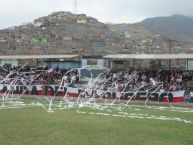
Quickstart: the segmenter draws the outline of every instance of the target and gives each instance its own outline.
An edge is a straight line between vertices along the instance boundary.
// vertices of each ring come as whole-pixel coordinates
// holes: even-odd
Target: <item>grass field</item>
[[[54,113],[48,113],[41,107],[28,107],[13,109],[0,109],[0,145],[193,145],[193,121],[193,114],[192,110],[185,109],[178,111],[178,109],[167,108],[160,110],[160,108],[148,108],[140,106],[131,106],[128,108],[124,108],[120,112],[119,107],[113,108],[111,107],[99,110],[87,107],[84,107],[77,110],[76,108],[68,109],[55,108]]]

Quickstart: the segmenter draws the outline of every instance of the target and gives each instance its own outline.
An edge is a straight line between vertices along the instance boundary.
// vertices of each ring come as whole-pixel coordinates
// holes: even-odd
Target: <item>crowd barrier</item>
[[[85,97],[86,94],[87,98],[89,96],[93,96],[93,94],[97,97],[101,97],[105,98],[114,99],[117,97],[118,92],[111,91],[95,90],[90,90],[86,89],[85,93],[81,93],[83,92],[82,88],[61,87],[60,86],[52,85],[45,85],[47,86],[39,85],[26,86],[18,85],[0,85],[0,93],[2,94],[6,93],[13,94],[22,94],[29,95],[48,96],[59,96],[64,97],[62,96],[66,95],[70,97],[79,97],[77,96]],[[182,91],[164,92],[122,92],[120,96],[121,96],[121,99],[126,100],[130,99],[132,97],[136,100],[146,100],[148,96],[148,98],[152,101],[169,102],[183,102],[185,101],[184,96],[184,90],[180,90]]]

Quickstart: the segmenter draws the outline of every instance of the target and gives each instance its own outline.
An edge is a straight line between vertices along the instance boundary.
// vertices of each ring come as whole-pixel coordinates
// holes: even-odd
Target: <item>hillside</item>
[[[131,24],[126,24],[122,23],[124,24],[119,24],[109,25],[110,30],[121,35],[122,34],[126,35],[126,37],[133,39],[144,39],[152,37],[153,33],[150,31],[141,27]]]
[[[84,14],[80,14],[76,15],[69,12],[65,12],[61,11],[62,12],[55,12],[47,16],[36,19],[33,23],[31,23],[24,25],[6,29],[0,31],[0,54],[61,54],[71,54],[84,53],[85,55],[89,55],[102,54],[115,51],[120,48],[116,46],[122,47],[121,45],[117,45],[120,43],[120,38],[114,33],[104,24],[100,22],[95,18],[89,17]]]
[[[174,15],[167,17],[163,17],[149,18],[139,23],[136,23],[137,26],[141,27],[150,31],[156,34],[159,34],[165,37],[177,40],[184,41],[188,41],[192,42],[193,40],[193,18],[182,15]]]
[[[28,23],[24,25],[8,28],[0,31],[0,55],[22,55],[29,54],[33,55],[38,54],[75,54],[87,56],[103,56],[109,54],[122,53],[126,54],[131,53],[153,53],[157,54],[164,53],[169,53],[168,44],[168,40],[163,37],[184,41],[193,41],[193,20],[192,18],[180,15],[176,15],[169,17],[150,18],[135,24],[105,24],[92,17],[82,14],[73,14],[69,12],[59,11],[46,16],[35,19],[32,23]],[[185,43],[176,44],[172,43],[172,53],[192,53],[193,46]]]

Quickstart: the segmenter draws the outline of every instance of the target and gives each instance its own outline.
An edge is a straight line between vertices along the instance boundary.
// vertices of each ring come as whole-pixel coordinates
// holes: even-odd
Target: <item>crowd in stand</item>
[[[157,86],[161,84],[163,84],[164,90],[167,91],[184,90],[193,86],[193,71],[171,70],[136,70],[122,71],[110,70],[105,72],[101,75],[103,76],[102,83],[105,83],[104,88],[112,85],[113,83],[116,87],[117,84],[122,85],[122,88],[128,84],[130,85],[127,85],[133,88],[133,89],[139,87],[140,85],[147,86]],[[43,67],[31,68],[28,66],[24,66],[22,67],[15,67],[9,70],[2,68],[0,68],[0,83],[2,84],[6,84],[29,85],[35,85],[33,84],[42,85],[59,85],[61,82],[69,85],[72,84],[80,84],[79,79],[80,75],[79,75],[77,70],[72,70],[58,69],[60,68],[53,69],[47,66]]]
[[[166,91],[171,91],[186,90],[187,88],[191,88],[193,85],[193,71],[189,71],[169,70],[141,70],[135,71],[129,70],[131,71],[109,71],[105,73],[106,79],[109,81],[106,83],[113,84],[111,83],[120,84],[124,84],[124,87],[128,83],[134,88],[140,86],[140,85],[147,86],[158,86],[162,84],[163,84],[163,89]]]
[[[0,84],[8,84],[27,85],[60,85],[63,77],[63,83],[67,83],[68,84],[77,82],[78,78],[78,72],[75,70],[70,71],[65,69],[58,69],[60,68],[53,69],[47,66],[39,67],[35,68],[31,68],[28,66],[25,66],[21,67],[14,67],[8,70],[4,68],[0,68]]]

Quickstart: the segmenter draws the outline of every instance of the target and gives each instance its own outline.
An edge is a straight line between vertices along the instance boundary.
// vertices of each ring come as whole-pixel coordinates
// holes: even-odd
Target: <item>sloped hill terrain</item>
[[[169,17],[150,18],[135,24],[105,24],[100,22],[96,19],[83,14],[73,14],[69,12],[60,11],[58,12],[54,12],[47,16],[38,18],[32,23],[0,30],[0,55],[22,55],[29,54],[33,55],[38,54],[75,54],[87,56],[103,56],[108,54],[123,53],[148,53],[153,53],[157,54],[164,53],[169,53],[168,39],[170,38],[176,40],[193,42],[193,18],[180,15],[176,15]],[[172,53],[192,53],[193,46],[185,43],[172,44]]]
[[[89,17],[83,14],[77,15],[67,12],[55,12],[48,16],[42,17],[38,19],[34,20],[34,22],[21,26],[10,28],[0,31],[0,54],[59,54],[63,54],[80,53],[91,54],[100,53],[104,53],[111,48],[110,52],[116,51],[117,47],[113,47],[112,44],[120,43],[120,38],[115,35],[105,24],[101,23],[95,18]]]
[[[153,32],[154,33],[159,34],[165,37],[177,40],[186,41],[188,41],[192,42],[193,40],[193,19],[192,17],[188,17],[183,15],[173,15],[169,17],[162,17],[150,18],[146,19],[143,21],[139,23],[137,23],[135,24],[143,28]]]

